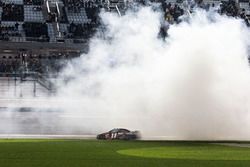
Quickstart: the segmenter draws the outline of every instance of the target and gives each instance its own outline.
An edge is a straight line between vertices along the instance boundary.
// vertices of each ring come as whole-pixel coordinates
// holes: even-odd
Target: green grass
[[[224,148],[208,145],[210,146],[199,146],[193,147],[195,146],[164,147],[157,147],[145,148],[133,149],[119,150],[118,153],[126,155],[136,156],[139,157],[158,158],[179,159],[203,160],[250,160],[250,150],[248,149],[236,148],[229,148],[231,147]]]
[[[89,167],[95,166],[96,167],[225,167],[246,167],[250,166],[250,148],[231,147],[199,142],[168,142],[124,141],[107,141],[85,140],[28,140],[23,139],[21,140],[11,139],[9,140],[0,140],[0,167],[80,167],[84,166]]]

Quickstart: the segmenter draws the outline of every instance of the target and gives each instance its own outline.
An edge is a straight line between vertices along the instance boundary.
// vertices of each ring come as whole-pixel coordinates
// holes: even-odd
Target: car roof
[[[123,128],[115,128],[109,131],[110,132],[117,132],[122,131],[131,132],[127,129]]]

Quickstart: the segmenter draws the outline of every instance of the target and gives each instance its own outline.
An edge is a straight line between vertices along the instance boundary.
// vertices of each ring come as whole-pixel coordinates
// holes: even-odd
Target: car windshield
[[[118,132],[118,129],[113,129],[108,132],[114,133]]]

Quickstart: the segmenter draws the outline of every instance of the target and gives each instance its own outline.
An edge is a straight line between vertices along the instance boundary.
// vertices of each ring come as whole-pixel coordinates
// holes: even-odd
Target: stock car
[[[139,132],[137,131],[131,131],[127,129],[121,128],[116,128],[114,129],[113,129],[107,132],[103,133],[97,135],[97,139],[102,140],[115,140],[113,139],[122,140],[135,140],[139,138]]]

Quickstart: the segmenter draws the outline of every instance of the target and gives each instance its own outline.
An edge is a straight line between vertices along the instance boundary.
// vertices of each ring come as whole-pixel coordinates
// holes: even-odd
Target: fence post
[[[16,71],[15,69],[14,76],[14,95],[16,98],[16,83],[17,79],[16,74],[17,76]]]
[[[37,73],[34,73],[34,85],[33,89],[34,97],[36,97],[36,83],[38,80]]]

